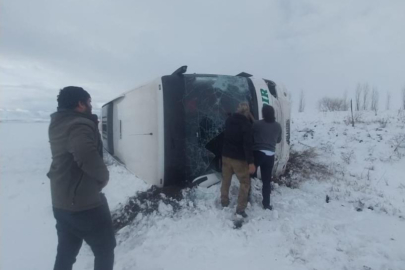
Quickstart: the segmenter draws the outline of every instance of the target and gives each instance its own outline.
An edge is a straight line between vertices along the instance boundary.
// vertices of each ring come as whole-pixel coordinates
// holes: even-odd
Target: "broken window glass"
[[[222,149],[223,133],[225,121],[230,114],[235,112],[240,102],[248,102],[251,106],[251,110],[258,109],[253,107],[253,101],[252,92],[249,88],[248,79],[243,77],[207,75],[185,75],[185,91],[183,100],[183,104],[185,112],[185,126],[186,132],[185,137],[186,171],[186,175],[192,179],[201,175],[216,171],[220,171],[220,162],[222,154]]]

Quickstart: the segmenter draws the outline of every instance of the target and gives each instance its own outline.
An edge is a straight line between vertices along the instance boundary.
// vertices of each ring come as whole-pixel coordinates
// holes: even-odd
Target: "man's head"
[[[249,118],[250,114],[250,108],[248,103],[246,102],[241,102],[238,106],[236,110],[236,112],[244,115]]]
[[[80,87],[73,86],[69,86],[60,90],[59,94],[57,98],[58,104],[58,109],[74,110],[78,112],[89,114],[92,112],[91,97],[87,91]]]
[[[262,108],[262,115],[265,121],[270,123],[275,122],[275,112],[273,107],[265,104]]]

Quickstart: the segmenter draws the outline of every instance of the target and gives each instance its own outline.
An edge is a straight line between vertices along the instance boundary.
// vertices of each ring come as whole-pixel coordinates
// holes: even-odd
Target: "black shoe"
[[[273,209],[272,205],[268,205],[270,206],[264,206],[265,211],[266,210],[271,210],[269,211],[273,210]]]
[[[248,216],[245,211],[236,211],[236,215],[239,215],[243,217],[243,218],[247,218]]]

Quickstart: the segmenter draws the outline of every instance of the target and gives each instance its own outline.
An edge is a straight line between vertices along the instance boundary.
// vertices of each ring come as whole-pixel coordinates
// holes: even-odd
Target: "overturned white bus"
[[[183,66],[170,75],[160,77],[147,84],[125,93],[104,105],[102,109],[102,134],[104,146],[109,153],[126,166],[128,170],[151,184],[159,187],[175,185],[186,185],[193,182],[200,185],[209,186],[220,181],[222,142],[222,134],[225,121],[229,114],[234,112],[240,102],[246,101],[250,104],[251,112],[256,119],[262,118],[260,112],[263,105],[268,104],[274,107],[276,114],[276,119],[283,127],[282,142],[276,147],[276,159],[273,171],[274,176],[284,172],[289,156],[290,132],[290,105],[288,93],[269,80],[252,78],[248,73],[241,73],[236,76],[195,74],[185,74],[187,67]]]

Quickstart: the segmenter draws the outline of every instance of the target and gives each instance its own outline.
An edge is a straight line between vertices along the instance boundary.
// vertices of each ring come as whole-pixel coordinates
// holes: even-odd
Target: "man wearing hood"
[[[237,112],[229,116],[225,123],[224,138],[224,143],[222,153],[222,173],[223,177],[221,189],[221,203],[223,207],[227,207],[229,204],[229,191],[231,183],[232,175],[235,174],[239,180],[240,184],[236,214],[247,217],[245,210],[247,206],[248,196],[250,185],[250,174],[255,173],[255,167],[253,159],[252,146],[252,137],[251,130],[252,126],[250,109],[247,102],[243,102],[238,105]]]
[[[112,270],[114,261],[114,249],[116,245],[111,216],[106,198],[101,192],[108,182],[109,178],[109,173],[102,157],[102,144],[95,117],[91,114],[92,108],[90,95],[82,87],[68,86],[59,91],[57,112],[51,115],[51,122],[49,128],[49,138],[52,156],[52,163],[48,174],[51,184],[51,196],[58,238],[57,252],[54,270],[71,270],[84,240],[91,248],[95,256],[94,265],[94,270]]]

